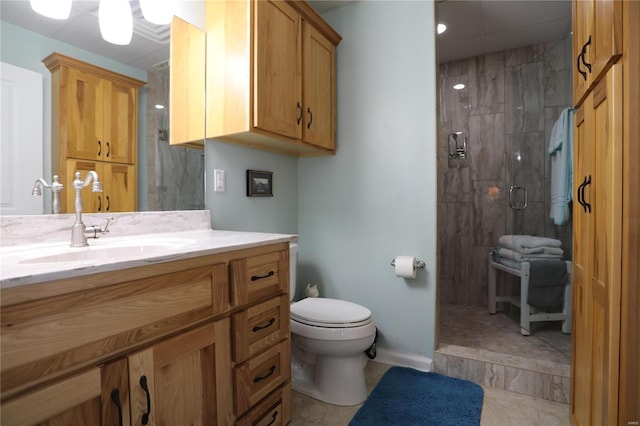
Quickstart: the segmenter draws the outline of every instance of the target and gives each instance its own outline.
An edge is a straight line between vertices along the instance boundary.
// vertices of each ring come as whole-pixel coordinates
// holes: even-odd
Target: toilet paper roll
[[[396,276],[405,278],[414,279],[416,276],[416,262],[415,257],[411,256],[397,256],[395,259],[395,270]]]

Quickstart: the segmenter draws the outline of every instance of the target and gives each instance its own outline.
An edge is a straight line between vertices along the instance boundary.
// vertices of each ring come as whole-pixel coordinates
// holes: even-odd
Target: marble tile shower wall
[[[552,126],[562,110],[571,104],[571,39],[562,40],[440,64],[440,91],[438,146],[438,222],[439,288],[440,302],[466,305],[487,306],[487,257],[502,234],[526,234],[554,237],[562,240],[566,259],[571,259],[571,226],[554,226],[548,215],[550,204],[550,159],[546,152]],[[449,159],[448,154],[448,133],[463,131],[468,137],[468,154],[466,159]],[[513,210],[508,206],[509,189],[514,183],[528,189],[528,207],[523,210]],[[458,83],[466,84],[464,90],[453,90],[452,86]]]
[[[203,151],[189,148],[169,145],[168,141],[160,140],[157,129],[164,129],[169,130],[169,76],[157,73],[149,73],[147,87],[147,194],[147,210],[204,210],[204,158]],[[165,105],[165,109],[161,110],[156,109],[155,105],[159,103]]]

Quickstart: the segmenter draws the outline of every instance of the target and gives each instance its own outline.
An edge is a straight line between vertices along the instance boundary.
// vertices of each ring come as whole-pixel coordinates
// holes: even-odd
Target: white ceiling
[[[436,5],[438,22],[446,23],[448,30],[437,37],[438,60],[442,62],[549,41],[559,40],[569,35],[571,24],[571,0],[439,0]],[[98,0],[74,0],[70,18],[64,22],[43,17],[32,11],[28,0],[0,0],[0,19],[13,24],[75,46],[144,70],[153,70],[155,65],[169,59],[168,26],[157,26],[146,23],[140,16],[138,0],[130,0],[134,14],[134,21],[138,21],[144,28],[138,26],[129,46],[116,46],[103,41],[99,33],[97,13]],[[321,13],[357,1],[374,1],[370,0],[316,0],[309,3]]]

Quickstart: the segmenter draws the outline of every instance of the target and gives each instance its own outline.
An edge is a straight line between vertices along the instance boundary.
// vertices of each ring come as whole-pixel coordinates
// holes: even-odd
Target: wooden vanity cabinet
[[[2,385],[0,423],[4,425],[47,424],[135,425],[142,424],[169,425],[187,424],[232,425],[242,417],[254,419],[278,418],[273,424],[287,424],[291,418],[288,276],[288,243],[277,243],[253,248],[18,287],[2,288],[0,364]],[[241,288],[248,283],[252,283],[246,291]]]
[[[84,160],[93,161],[106,165],[136,166],[137,161],[138,113],[138,91],[145,83],[60,54],[55,53],[42,60],[52,74],[52,173],[59,175],[64,186],[63,192],[62,213],[74,213],[72,181],[75,171],[68,168],[74,165],[70,160]],[[121,205],[122,209],[110,211],[136,211],[136,177],[135,173],[127,173],[127,191],[114,193],[110,198],[114,205]],[[104,211],[87,207],[86,212],[95,212]]]
[[[190,80],[181,79],[172,86],[172,127],[180,127],[171,140],[172,144],[202,145],[205,138],[297,156],[324,155],[335,153],[335,110],[336,106],[335,49],[341,38],[306,2],[296,1],[253,0],[227,1],[207,1],[206,8],[206,43],[202,42],[202,32],[179,20],[175,20],[171,29],[179,35],[172,39],[172,51],[176,53],[171,61],[180,69],[184,69],[189,61],[199,66],[202,58],[206,59],[206,83],[198,80],[199,74]],[[194,118],[195,128],[179,106],[191,95],[197,100],[206,87],[204,107],[206,119],[202,134],[198,133],[200,128],[199,117]],[[195,50],[206,44],[206,53],[197,54]],[[182,74],[192,75],[191,65]],[[189,55],[177,53],[187,50]],[[200,107],[196,106],[196,114],[200,113]]]

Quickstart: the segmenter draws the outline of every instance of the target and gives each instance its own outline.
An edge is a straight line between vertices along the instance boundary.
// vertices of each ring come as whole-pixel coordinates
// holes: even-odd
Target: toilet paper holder
[[[420,260],[416,260],[415,263],[415,267],[418,269],[424,269],[425,267],[426,266],[424,261]],[[390,263],[392,267],[395,267],[396,265],[396,259],[394,258]]]

